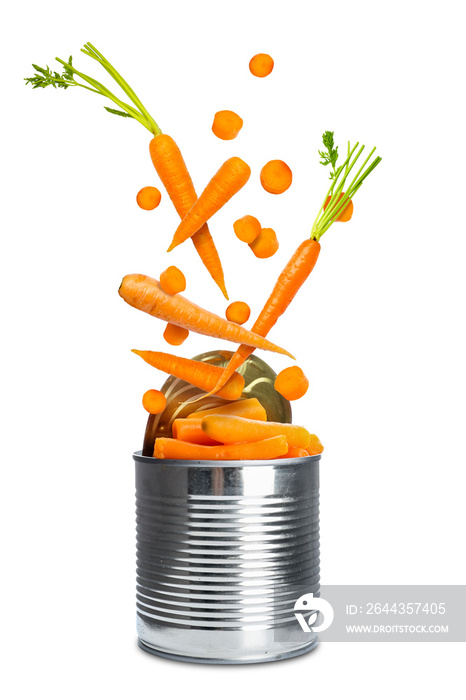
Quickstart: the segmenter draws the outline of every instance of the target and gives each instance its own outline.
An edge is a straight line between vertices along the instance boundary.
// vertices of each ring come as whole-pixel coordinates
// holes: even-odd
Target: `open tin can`
[[[136,452],[137,562],[137,628],[140,647],[153,654],[173,659],[202,663],[228,664],[255,663],[289,658],[311,651],[318,643],[317,634],[301,630],[295,612],[295,602],[305,594],[319,596],[319,455],[292,459],[241,461],[200,461],[158,460]]]

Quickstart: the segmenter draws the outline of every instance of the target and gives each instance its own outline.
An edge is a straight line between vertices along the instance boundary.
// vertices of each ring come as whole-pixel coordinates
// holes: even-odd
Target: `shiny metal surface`
[[[298,624],[292,607],[303,592],[319,594],[319,456],[285,460],[242,462],[210,462],[158,460],[135,453],[136,469],[137,543],[137,626],[140,646],[153,653],[184,660],[215,663],[251,663],[286,658],[308,651],[317,644],[316,635],[309,633],[287,638],[287,631],[295,633]]]

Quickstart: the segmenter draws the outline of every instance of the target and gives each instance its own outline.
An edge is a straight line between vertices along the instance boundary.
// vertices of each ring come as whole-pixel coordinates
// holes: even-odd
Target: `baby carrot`
[[[286,351],[267,340],[194,304],[180,294],[170,296],[163,291],[158,281],[144,275],[132,274],[124,277],[118,291],[120,296],[131,306],[167,322],[204,335],[247,344],[250,346],[281,353],[294,357]]]
[[[233,227],[237,238],[243,242],[250,244],[261,234],[261,227],[260,223],[256,217],[250,215],[246,215],[234,222]]]
[[[185,341],[189,334],[189,330],[180,327],[170,323],[168,323],[163,334],[165,341],[171,345],[176,346],[180,346]]]
[[[180,224],[168,249],[168,253],[195,233],[245,185],[249,178],[251,171],[249,166],[244,161],[237,157],[232,157],[225,162],[211,180]]]
[[[322,453],[324,448],[322,444],[317,436],[311,433],[309,445],[305,449],[309,455],[314,455]]]
[[[154,457],[160,459],[199,460],[262,460],[271,459],[286,454],[288,447],[287,441],[284,435],[279,435],[252,443],[212,446],[198,445],[169,438],[159,438],[155,439]]]
[[[298,447],[292,446],[285,455],[282,456],[282,458],[294,458],[310,456],[306,449]]]
[[[200,420],[206,416],[214,414],[219,415],[233,415],[256,420],[267,421],[267,415],[264,408],[257,398],[250,399],[247,399],[235,401],[220,407],[213,407],[209,409],[194,412],[188,415],[188,419],[195,418]]]
[[[161,195],[160,191],[156,188],[151,186],[146,186],[141,189],[138,193],[136,197],[137,203],[140,208],[146,210],[152,210],[156,208],[159,204],[161,200]]]
[[[203,390],[208,391],[213,388],[218,379],[222,374],[222,368],[207,363],[176,356],[168,353],[152,351],[141,351],[132,349],[132,352],[139,356],[147,363],[159,370],[177,377],[198,387]],[[235,400],[240,397],[244,388],[244,377],[238,373],[235,372],[230,379],[217,394],[219,396],[228,400]]]
[[[272,71],[274,66],[274,62],[271,56],[267,54],[259,53],[261,54],[257,54],[250,60],[249,65],[250,72],[257,77],[265,77],[269,75]]]
[[[274,422],[257,421],[236,416],[218,415],[213,414],[202,419],[201,427],[203,431],[213,439],[218,440],[226,444],[258,441],[278,435],[285,435],[289,446],[306,448],[310,441],[310,434],[305,428],[296,425]]]
[[[281,371],[277,376],[274,383],[274,388],[286,399],[290,401],[296,400],[305,395],[309,386],[309,381],[300,367],[296,366],[292,366]]]
[[[183,291],[186,289],[186,280],[182,271],[175,266],[170,266],[160,274],[160,285],[167,294],[173,295]]]
[[[292,172],[288,165],[284,161],[278,160],[272,160],[267,163],[263,167],[260,174],[260,180],[263,188],[268,192],[276,195],[285,192],[290,186],[292,182]]]
[[[214,117],[212,128],[213,133],[219,138],[223,140],[232,140],[238,135],[243,125],[243,121],[241,117],[233,111],[227,110],[223,110],[216,113]]]
[[[279,243],[275,231],[270,228],[262,228],[260,234],[249,246],[256,257],[263,259],[273,256],[279,248]]]
[[[186,418],[188,419],[175,419],[172,424],[172,430],[173,438],[187,442],[203,445],[218,445],[222,443],[211,438],[203,431],[201,425],[202,419],[192,418],[193,419]]]
[[[162,412],[165,408],[166,404],[166,398],[164,394],[158,390],[151,389],[147,391],[143,396],[142,402],[145,409],[148,413],[154,414],[158,414]]]
[[[242,325],[247,322],[250,316],[251,311],[249,306],[245,302],[239,301],[235,301],[230,304],[227,308],[225,314],[227,319],[240,325]]]

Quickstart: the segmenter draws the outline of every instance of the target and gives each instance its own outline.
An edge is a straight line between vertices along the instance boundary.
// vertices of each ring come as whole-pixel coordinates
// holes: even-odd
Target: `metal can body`
[[[136,470],[137,546],[137,627],[140,646],[151,653],[189,661],[209,663],[252,663],[286,658],[310,651],[317,643],[317,636],[311,632],[292,641],[286,634],[299,628],[293,606],[303,592],[319,596],[319,456],[268,461],[214,462],[159,460],[135,453]]]

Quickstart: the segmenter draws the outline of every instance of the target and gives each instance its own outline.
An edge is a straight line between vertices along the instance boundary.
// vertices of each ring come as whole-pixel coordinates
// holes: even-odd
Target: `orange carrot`
[[[160,274],[160,285],[167,294],[173,295],[183,291],[186,289],[186,280],[184,274],[175,266],[170,266]]]
[[[351,199],[349,199],[346,206],[336,219],[336,221],[341,222],[346,222],[350,220],[353,214],[353,203]],[[323,207],[324,211],[326,209],[331,199],[330,194],[327,198]],[[340,201],[344,197],[345,193],[343,191],[339,194],[338,201]]]
[[[214,117],[212,128],[213,133],[219,138],[223,140],[232,140],[238,135],[243,125],[243,121],[241,117],[234,112],[229,110],[223,110],[216,113]]]
[[[309,386],[309,381],[300,367],[296,366],[292,366],[281,371],[277,376],[274,383],[274,388],[286,399],[290,401],[296,400],[305,395]]]
[[[149,413],[154,414],[158,414],[162,412],[165,408],[166,404],[166,398],[164,394],[158,390],[148,390],[143,396],[142,402],[145,410]]]
[[[140,208],[146,210],[152,210],[156,208],[159,204],[161,200],[161,195],[160,191],[156,188],[151,186],[146,186],[141,189],[138,193],[136,197],[137,203]]]
[[[180,346],[185,341],[189,334],[189,331],[185,329],[170,323],[168,323],[164,332],[163,336],[166,342],[174,346]]]
[[[232,157],[223,164],[208,184],[198,199],[184,218],[176,231],[167,252],[172,250],[194,234],[222,207],[245,185],[249,178],[251,171],[248,165],[238,157]]]
[[[252,443],[246,443],[231,445],[208,446],[195,444],[169,438],[159,438],[155,439],[154,457],[160,459],[199,460],[261,460],[272,459],[288,452],[288,445],[284,434]]]
[[[280,458],[294,458],[310,456],[306,449],[294,446],[289,448],[288,452]]]
[[[260,234],[249,246],[256,257],[263,259],[273,256],[279,248],[279,243],[275,231],[270,228],[262,228]]]
[[[289,446],[306,448],[310,441],[310,433],[303,427],[291,424],[275,422],[258,421],[236,416],[213,414],[202,419],[201,428],[208,436],[225,444],[248,442],[254,442],[278,435],[285,435]]]
[[[236,401],[222,406],[193,412],[187,416],[188,419],[192,418],[201,419],[206,416],[214,414],[219,415],[234,415],[252,419],[267,421],[267,415],[265,410],[261,403],[255,398]]]
[[[207,363],[180,357],[168,353],[152,351],[141,351],[133,349],[132,352],[139,356],[146,362],[155,368],[192,384],[205,391],[209,391],[222,374],[222,368]],[[239,398],[244,388],[244,377],[238,373],[235,372],[227,383],[219,391],[217,395],[228,400],[235,400]]]
[[[150,141],[150,155],[155,168],[179,216],[183,219],[197,200],[196,192],[182,155],[175,141],[169,136],[165,134],[160,134]],[[201,227],[192,237],[193,243],[205,266],[224,295],[228,299],[221,262],[207,225]]]
[[[250,308],[247,303],[240,301],[235,301],[230,304],[227,308],[225,314],[227,319],[240,325],[242,325],[247,322],[249,318],[251,313]]]
[[[320,252],[320,243],[314,239],[306,239],[297,249],[281,273],[272,292],[253,326],[252,331],[265,337],[280,317],[286,310],[300,288],[314,268]],[[235,352],[224,371],[222,378],[215,388],[216,391],[222,386],[222,382],[227,381],[233,372],[252,354],[253,350],[244,344]]]
[[[260,53],[256,55],[250,60],[249,65],[250,72],[257,77],[265,77],[269,75],[272,71],[274,66],[274,62],[271,56],[267,54]]]
[[[162,290],[158,281],[145,275],[132,274],[124,277],[119,289],[119,295],[131,306],[165,321],[200,334],[246,344],[250,346],[292,356],[286,351],[258,335],[249,331],[198,306],[179,294],[175,295],[168,295]]]
[[[278,160],[272,160],[267,163],[263,167],[260,174],[260,180],[263,188],[268,192],[272,194],[281,194],[289,188],[292,182],[292,172],[288,165],[284,161]]]
[[[250,215],[246,215],[234,222],[233,227],[237,238],[243,242],[250,244],[261,234],[261,227],[260,223],[256,217]]]
[[[317,436],[311,433],[310,438],[310,442],[306,449],[309,455],[314,455],[323,453],[324,448],[322,444]]]
[[[198,419],[194,418],[190,419],[175,419],[172,424],[172,433],[174,438],[183,441],[203,445],[218,445],[222,443],[209,437],[202,429],[201,423],[202,419]]]

